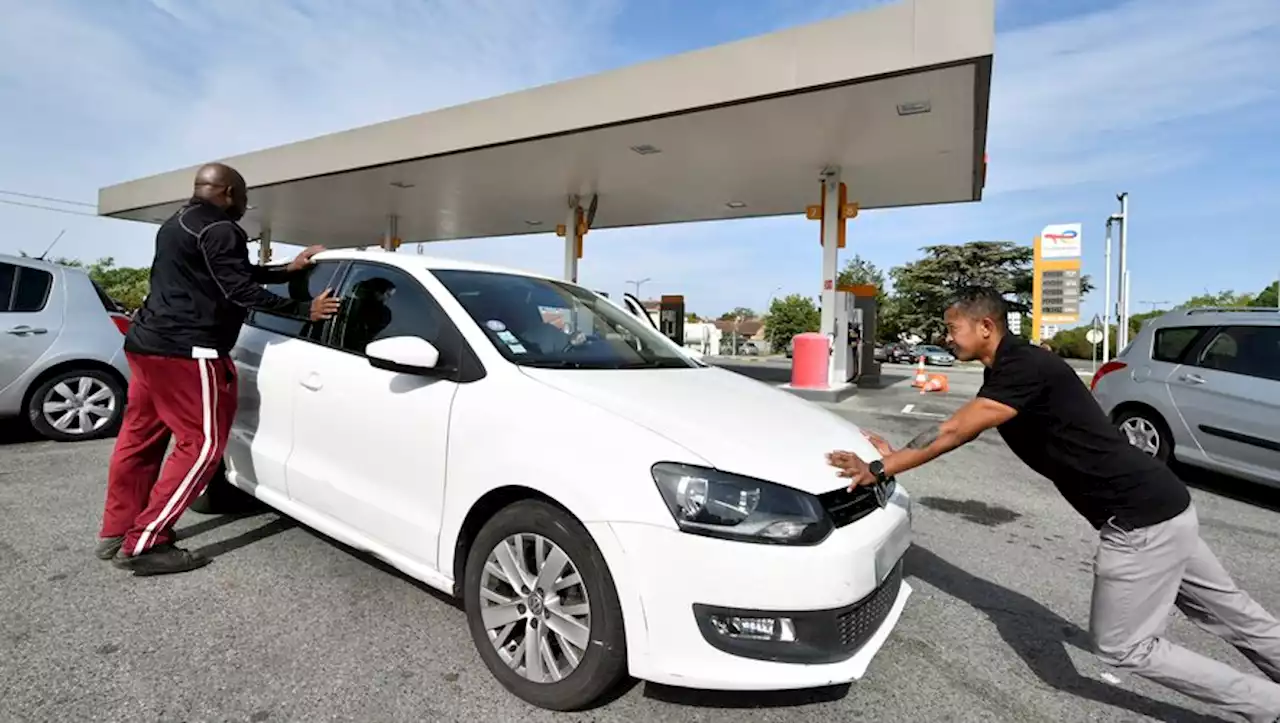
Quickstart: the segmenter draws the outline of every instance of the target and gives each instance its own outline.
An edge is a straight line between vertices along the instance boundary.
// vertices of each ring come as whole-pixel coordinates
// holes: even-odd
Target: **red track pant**
[[[126,353],[131,372],[126,412],[110,463],[108,485],[101,537],[124,536],[122,554],[132,556],[173,540],[172,526],[203,490],[220,464],[236,408],[237,384],[235,365],[229,358],[201,359],[157,356]],[[171,438],[176,438],[176,445],[166,461],[165,454]]]

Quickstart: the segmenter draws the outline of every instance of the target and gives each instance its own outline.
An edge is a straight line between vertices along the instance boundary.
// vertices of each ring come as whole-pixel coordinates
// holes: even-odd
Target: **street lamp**
[[[1129,217],[1128,208],[1128,192],[1122,192],[1116,196],[1120,204],[1119,220],[1120,224],[1119,241],[1119,290],[1117,346],[1120,350],[1129,344],[1129,293],[1128,244]]]
[[[643,301],[640,296],[640,286],[652,280],[653,279],[647,277],[639,280],[629,280],[624,283],[634,285],[635,293],[637,300]]]

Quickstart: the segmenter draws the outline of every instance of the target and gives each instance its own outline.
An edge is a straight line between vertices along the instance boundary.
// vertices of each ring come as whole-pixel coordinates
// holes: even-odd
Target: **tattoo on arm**
[[[909,441],[906,446],[911,449],[922,450],[927,448],[935,442],[939,438],[940,432],[940,428],[934,428],[921,433]]]

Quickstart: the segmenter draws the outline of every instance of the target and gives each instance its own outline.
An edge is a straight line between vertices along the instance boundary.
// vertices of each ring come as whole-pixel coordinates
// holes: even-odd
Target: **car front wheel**
[[[29,423],[44,438],[59,441],[72,441],[96,439],[108,436],[116,432],[121,424],[126,400],[125,388],[113,375],[97,369],[70,369],[58,373],[41,383],[31,395],[27,411]]]
[[[1172,448],[1171,433],[1159,416],[1145,410],[1131,409],[1121,413],[1117,419],[1118,428],[1125,434],[1132,445],[1147,454],[1163,462],[1168,462]]]
[[[464,603],[473,640],[490,672],[513,694],[534,706],[562,712],[592,707],[626,676],[626,648],[622,614],[614,584],[604,559],[585,528],[567,512],[544,502],[524,499],[501,510],[480,530],[468,554],[464,579]]]

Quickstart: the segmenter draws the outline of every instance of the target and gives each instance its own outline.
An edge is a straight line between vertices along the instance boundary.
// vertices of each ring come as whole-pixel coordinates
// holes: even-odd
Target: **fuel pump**
[[[868,285],[838,287],[836,294],[836,307],[834,337],[832,346],[834,382],[843,383],[868,381],[880,377],[880,366],[874,357],[874,346],[876,331],[876,288]]]
[[[663,295],[660,301],[659,324],[659,331],[682,347],[685,343],[684,333],[685,311],[684,297],[680,295]]]

